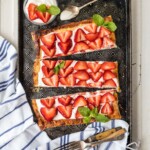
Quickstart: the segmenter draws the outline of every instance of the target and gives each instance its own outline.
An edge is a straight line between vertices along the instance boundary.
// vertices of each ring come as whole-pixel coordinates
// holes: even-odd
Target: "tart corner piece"
[[[86,19],[88,20],[83,20],[78,22],[74,22],[57,27],[53,29],[48,29],[40,31],[33,32],[31,33],[34,46],[37,51],[37,58],[43,59],[50,58],[54,58],[62,56],[66,56],[74,54],[91,52],[96,51],[115,48],[117,47],[116,42],[115,32],[110,31],[108,28],[102,26],[98,26],[94,23],[92,19]],[[111,16],[107,16],[109,17],[105,17],[105,22],[109,22],[113,21]]]
[[[117,93],[113,90],[100,90],[102,91],[90,92],[79,93],[73,94],[56,96],[39,99],[33,99],[32,102],[32,106],[38,121],[38,124],[43,131],[46,128],[51,128],[61,126],[84,124],[83,120],[83,116],[78,112],[78,108],[81,107],[87,107],[91,110],[95,108],[96,106],[98,109],[98,113],[108,116],[111,119],[120,119],[121,117],[119,110]],[[90,122],[96,121],[93,119]]]

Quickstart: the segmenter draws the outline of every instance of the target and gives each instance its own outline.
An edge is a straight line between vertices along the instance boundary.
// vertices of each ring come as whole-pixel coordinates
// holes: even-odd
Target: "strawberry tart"
[[[116,44],[115,33],[103,26],[97,26],[92,19],[87,19],[89,20],[84,20],[79,22],[75,22],[68,24],[52,29],[48,29],[36,32],[32,32],[32,38],[34,42],[35,47],[38,52],[37,54],[37,58],[43,59],[48,58],[53,58],[61,56],[65,56],[79,53],[92,52],[100,50],[116,48]],[[112,18],[113,17],[109,16],[105,18],[105,22],[112,22]]]
[[[97,108],[98,112],[98,114],[102,114],[107,116],[112,119],[117,119],[121,118],[121,117],[118,106],[118,98],[117,93],[113,90],[102,90],[104,91],[88,92],[74,94],[57,96],[44,98],[38,99],[33,99],[32,102],[33,109],[35,113],[38,120],[38,123],[41,129],[42,129],[59,126],[68,125],[83,124],[83,116],[79,113],[78,108],[83,107],[89,108],[89,110],[94,110],[92,109]],[[95,120],[90,120],[93,121]]]
[[[85,61],[65,60],[36,60],[34,64],[34,74],[33,72],[34,86],[37,87],[79,87],[100,88],[113,88],[117,90],[118,91],[120,91],[118,76],[118,63],[116,62],[110,62],[104,61],[106,62],[100,61]]]

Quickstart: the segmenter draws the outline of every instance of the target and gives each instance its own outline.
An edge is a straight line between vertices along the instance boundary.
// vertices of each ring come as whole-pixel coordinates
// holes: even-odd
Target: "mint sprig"
[[[45,13],[43,12],[47,12],[52,15],[58,15],[60,12],[60,8],[56,6],[52,5],[48,8],[45,4],[42,4],[36,7],[38,8],[35,8],[39,11]]]
[[[104,115],[98,113],[98,109],[96,108],[95,108],[91,110],[87,107],[79,107],[78,109],[79,113],[83,116],[83,122],[87,124],[88,123],[90,123],[91,119],[94,119],[99,122],[104,122],[104,123],[109,121],[110,119]]]
[[[94,22],[97,26],[103,26],[107,28],[111,31],[114,32],[117,28],[116,24],[113,22],[105,22],[103,17],[102,16],[98,14],[94,14],[92,18]]]
[[[54,66],[54,73],[57,74],[58,74],[60,69],[64,68],[65,64],[65,61],[60,62],[55,68]]]

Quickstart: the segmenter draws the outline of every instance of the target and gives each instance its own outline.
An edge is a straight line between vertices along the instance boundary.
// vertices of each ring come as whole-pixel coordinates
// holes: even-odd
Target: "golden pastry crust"
[[[31,32],[32,39],[34,44],[34,47],[37,52],[37,57],[35,58],[40,59],[41,59],[41,52],[42,50],[40,48],[40,40],[41,36],[47,35],[48,33],[55,32],[61,32],[65,30],[65,31],[68,30],[72,30],[77,27],[79,27],[83,25],[88,24],[93,22],[94,21],[90,18],[91,19],[83,20],[78,22],[74,22],[60,26],[56,27],[57,28],[43,30],[39,31],[35,31]],[[116,37],[114,32],[111,32],[110,39],[115,42],[116,42]],[[105,20],[105,21],[109,22],[113,21],[112,16],[108,16],[104,18]],[[68,54],[70,55],[73,53]]]
[[[41,60],[37,59],[34,61],[33,70],[33,83],[34,87],[38,86],[38,76],[40,69],[41,65],[40,67],[40,61]]]
[[[117,93],[114,94],[116,98],[116,102],[115,100],[112,104],[114,113],[113,111],[113,114],[107,116],[111,119],[121,119],[121,115],[119,110],[118,101],[118,97]]]
[[[36,99],[32,99],[32,106],[36,117],[38,121],[38,124],[42,131],[43,130],[47,128],[51,128],[61,126],[73,125],[84,124],[83,119],[67,119],[53,120],[49,122],[42,117],[38,109],[37,102],[36,104]],[[121,116],[118,105],[118,97],[116,92],[114,95],[116,99],[117,100],[112,103],[113,109],[113,113],[110,115],[107,116],[111,119],[121,119]],[[91,122],[93,122],[96,120],[91,120]],[[83,92],[82,94],[84,94]]]

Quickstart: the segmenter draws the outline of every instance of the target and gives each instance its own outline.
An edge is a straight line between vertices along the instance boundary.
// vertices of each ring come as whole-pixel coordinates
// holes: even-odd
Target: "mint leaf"
[[[93,18],[93,20],[97,26],[99,26],[103,25],[104,21],[104,18],[98,14],[94,14],[92,18]]]
[[[63,68],[65,65],[65,61],[63,61],[59,64],[60,68]]]
[[[113,22],[108,22],[107,28],[111,30],[113,33],[117,28],[117,27],[115,23]]]
[[[60,62],[57,66],[54,67],[54,73],[57,74],[58,74],[60,69],[63,68],[64,68],[65,64],[65,61]]]
[[[95,118],[98,114],[98,110],[99,109],[95,108],[91,110],[90,115],[91,117]]]
[[[52,15],[57,15],[61,12],[60,11],[59,7],[53,5],[51,6],[50,7],[47,11],[48,12]]]
[[[90,123],[91,118],[89,117],[84,117],[83,120],[83,122],[87,124],[88,123]]]
[[[58,66],[57,65],[54,69],[54,73],[57,74],[59,73],[60,67]]]
[[[105,21],[107,22],[105,22],[103,17],[98,14],[94,14],[92,18],[94,22],[97,26],[103,26],[110,30],[110,31],[114,32],[117,28],[116,24],[113,22]]]
[[[41,12],[46,12],[47,10],[47,8],[45,4],[40,4],[42,5],[37,6],[37,10]]]
[[[110,119],[104,115],[100,114],[99,114],[95,117],[96,121],[100,122],[104,122],[104,123],[109,121]]]
[[[84,117],[88,117],[90,114],[90,109],[86,107],[79,107],[78,110],[80,114]]]
[[[83,122],[87,124],[88,123],[92,120],[90,119],[94,119],[99,122],[104,122],[104,123],[109,121],[110,119],[104,115],[103,114],[99,114],[98,112],[98,108],[95,108],[91,110],[87,107],[82,107],[84,106],[78,108],[79,113],[83,116]]]

